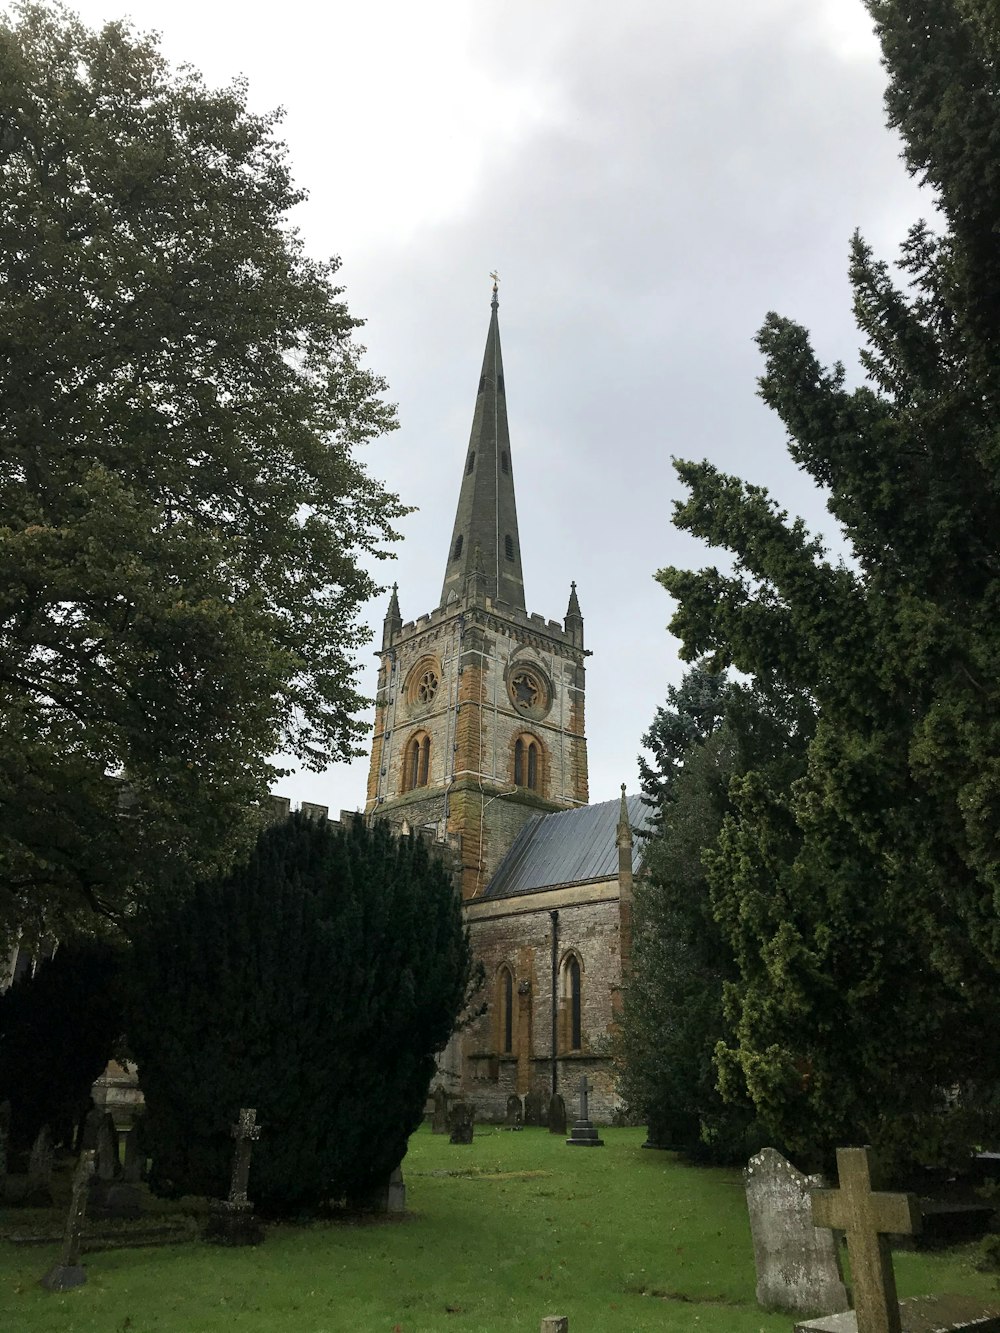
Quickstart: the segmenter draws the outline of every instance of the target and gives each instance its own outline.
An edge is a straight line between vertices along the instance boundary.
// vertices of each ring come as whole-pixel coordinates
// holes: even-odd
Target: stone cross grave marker
[[[589,1110],[588,1095],[593,1089],[585,1073],[581,1075],[578,1087],[578,1091],[580,1099],[580,1112],[579,1119],[585,1122],[589,1120]]]
[[[261,1127],[255,1123],[256,1115],[256,1108],[241,1108],[238,1123],[231,1126],[231,1134],[236,1141],[229,1197],[229,1203],[247,1204],[247,1191],[253,1142],[260,1138]]]
[[[743,1173],[757,1275],[756,1300],[764,1308],[796,1313],[820,1312],[827,1314],[848,1310],[850,1304],[840,1270],[837,1248],[831,1230],[813,1226],[810,1191],[827,1183],[819,1176],[805,1176],[773,1148],[766,1148],[751,1158]]]
[[[92,1149],[85,1149],[81,1152],[73,1177],[71,1202],[68,1214],[62,1255],[60,1260],[40,1281],[41,1285],[50,1291],[65,1291],[81,1285],[86,1281],[86,1271],[80,1263],[80,1250],[90,1182],[94,1173],[96,1152]]]
[[[569,1146],[604,1146],[604,1141],[599,1137],[596,1129],[589,1119],[589,1108],[588,1095],[593,1089],[585,1073],[581,1075],[578,1090],[580,1101],[580,1118],[575,1122],[570,1136],[566,1141]]]
[[[872,1192],[868,1151],[864,1148],[837,1148],[837,1160],[840,1189],[815,1190],[812,1195],[812,1213],[814,1226],[839,1229],[846,1232],[851,1269],[858,1333],[901,1333],[900,1312],[887,1234],[913,1234],[919,1231],[921,1222],[919,1206],[914,1195]]]

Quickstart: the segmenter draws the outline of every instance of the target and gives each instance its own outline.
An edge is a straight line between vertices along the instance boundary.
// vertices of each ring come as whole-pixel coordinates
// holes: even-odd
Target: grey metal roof
[[[621,803],[620,798],[598,804],[537,817],[523,826],[484,892],[484,898],[498,898],[527,893],[550,887],[607,879],[617,876],[618,858],[616,835]],[[644,829],[649,825],[652,813],[639,794],[626,797],[629,821],[633,829]],[[633,870],[637,872],[641,858],[643,839],[633,836]]]

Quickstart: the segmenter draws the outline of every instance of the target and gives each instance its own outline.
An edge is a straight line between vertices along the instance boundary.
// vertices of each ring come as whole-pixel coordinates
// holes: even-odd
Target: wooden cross
[[[229,1198],[230,1203],[246,1203],[252,1143],[260,1137],[261,1127],[255,1123],[256,1108],[241,1108],[239,1122],[231,1127],[231,1132],[236,1142]]]
[[[581,1075],[578,1089],[580,1100],[580,1120],[585,1121],[589,1120],[588,1093],[593,1090],[593,1086],[589,1082],[585,1073]]]
[[[837,1149],[837,1161],[840,1189],[812,1190],[812,1218],[815,1226],[846,1231],[851,1268],[858,1333],[901,1333],[900,1313],[887,1233],[912,1234],[920,1230],[920,1208],[913,1194],[876,1193],[872,1191],[867,1148]]]

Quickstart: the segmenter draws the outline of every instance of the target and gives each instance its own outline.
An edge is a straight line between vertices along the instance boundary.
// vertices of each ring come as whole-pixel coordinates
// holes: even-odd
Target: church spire
[[[479,574],[474,583],[484,595],[523,611],[525,604],[498,320],[498,296],[496,274],[494,279],[490,321],[471,432],[442,591],[442,604],[463,595],[469,575]],[[481,573],[475,568],[478,548]]]

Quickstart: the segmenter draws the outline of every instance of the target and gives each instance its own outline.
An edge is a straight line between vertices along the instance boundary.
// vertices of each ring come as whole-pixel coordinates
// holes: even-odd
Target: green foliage
[[[12,1111],[12,1136],[16,1145],[28,1148],[43,1125],[48,1124],[57,1138],[67,1138],[87,1106],[92,1083],[102,1072],[123,1033],[122,946],[99,940],[80,940],[63,943],[52,958],[40,962],[33,975],[27,972],[0,996],[0,1102],[10,1099]]]
[[[422,1113],[437,1053],[447,1043],[471,982],[470,953],[450,875],[417,838],[395,838],[382,824],[368,830],[359,818],[346,828],[297,815],[262,832],[250,862],[227,876],[202,883],[188,900],[168,899],[149,909],[135,940],[129,1032],[147,1102],[146,1121],[155,1167],[153,1187],[164,1193],[227,1195],[233,1146],[229,1131],[242,1105],[256,1107],[263,1132],[252,1159],[251,1195],[266,1212],[279,1213],[314,1207],[334,1197],[361,1193],[397,1167]]]
[[[747,1086],[764,1121],[802,1155],[823,1156],[837,1143],[871,1141],[894,1159],[944,1160],[988,1130],[1000,1066],[995,1035],[1000,954],[1000,617],[1000,273],[995,224],[1000,208],[997,36],[984,0],[870,0],[889,70],[889,120],[903,133],[908,163],[936,188],[947,229],[937,237],[922,223],[911,228],[900,257],[903,288],[858,236],[851,246],[851,278],[867,383],[851,390],[842,366],[821,367],[804,328],[771,313],[757,339],[767,360],[760,395],[783,419],[793,460],[822,486],[851,553],[851,565],[834,564],[799,522],[789,523],[763,490],[721,474],[708,463],[677,465],[691,496],[676,508],[676,525],[731,553],[733,572],[662,570],[658,578],[680,604],[673,623],[689,658],[703,656],[815,701],[819,720],[804,776],[793,784],[750,771],[732,793],[734,807],[708,866],[716,914],[740,968],[725,997],[735,1038],[719,1051],[724,1088]],[[943,1116],[941,1089],[967,1088],[957,1112]]]
[[[117,915],[137,894],[177,877],[225,866],[254,840],[253,811],[275,775],[267,757],[283,749],[314,769],[356,753],[361,734],[353,655],[365,636],[356,613],[376,588],[358,558],[380,555],[401,507],[356,461],[356,447],[396,424],[379,379],[365,370],[335,275],[339,261],[314,261],[287,218],[304,196],[291,182],[285,146],[274,137],[278,116],[251,113],[242,81],[211,91],[191,68],[170,69],[152,38],[116,22],[94,32],[57,5],[25,3],[0,20],[0,442],[0,926],[35,928],[93,909]]]
[[[656,1140],[716,1161],[743,1160],[764,1143],[747,1095],[733,1091],[727,1104],[718,1093],[714,1047],[728,1031],[723,1008],[724,985],[737,975],[733,951],[715,919],[705,868],[731,806],[728,793],[732,779],[756,765],[788,777],[799,771],[812,720],[809,710],[729,682],[724,673],[714,676],[700,663],[691,667],[678,688],[668,690],[668,707],[658,709],[653,729],[661,743],[654,750],[661,775],[657,788],[662,801],[657,828],[644,851],[644,870],[635,889],[635,927],[630,974],[627,980],[621,1037],[622,1091],[629,1104],[643,1112]]]

